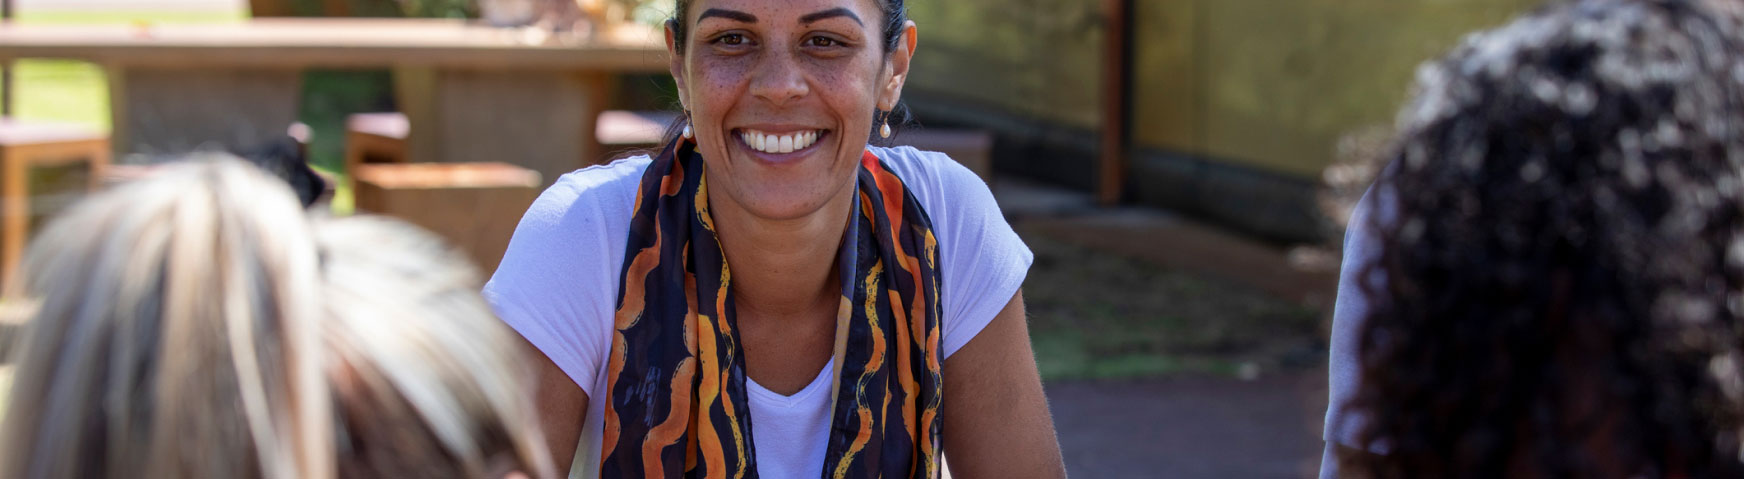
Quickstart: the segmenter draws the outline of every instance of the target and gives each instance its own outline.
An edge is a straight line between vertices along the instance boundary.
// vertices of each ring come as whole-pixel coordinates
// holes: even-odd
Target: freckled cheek
[[[808,74],[814,86],[814,93],[821,95],[825,103],[846,123],[843,127],[857,127],[868,118],[876,107],[874,97],[870,95],[877,72],[855,62],[831,61],[814,61],[807,65]]]
[[[693,107],[693,114],[698,110],[714,113],[722,113],[735,103],[740,92],[747,83],[750,72],[754,69],[752,63],[743,59],[732,59],[728,60],[702,61],[692,69],[692,77],[689,86],[693,98],[701,101]]]

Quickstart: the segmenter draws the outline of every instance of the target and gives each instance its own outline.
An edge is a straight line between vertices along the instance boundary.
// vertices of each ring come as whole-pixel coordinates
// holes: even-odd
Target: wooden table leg
[[[103,179],[107,177],[112,158],[112,149],[108,140],[93,140],[95,146],[92,150],[89,166],[88,190],[94,192],[100,190],[103,185]]]
[[[0,152],[0,279],[7,287],[11,287],[21,265],[24,247],[28,236],[29,210],[28,174],[25,158],[8,149]]]
[[[406,140],[406,152],[409,162],[431,162],[440,161],[438,135],[433,133],[439,117],[436,89],[438,72],[430,67],[395,67],[392,71],[394,91],[397,109],[406,116],[409,128]]]
[[[112,123],[112,149],[118,157],[132,153],[181,154],[205,147],[232,149],[255,147],[284,136],[287,127],[297,120],[301,74],[293,69],[226,70],[222,69],[164,69],[109,67]]]

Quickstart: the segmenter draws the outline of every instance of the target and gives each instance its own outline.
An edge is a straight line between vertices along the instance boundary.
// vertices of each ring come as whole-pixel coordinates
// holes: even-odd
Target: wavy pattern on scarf
[[[705,170],[693,144],[682,139],[666,147],[642,176],[629,236],[615,320],[616,331],[608,364],[601,470],[602,477],[696,478],[757,478],[743,354],[737,334],[730,270],[721,251],[708,208]],[[938,251],[930,220],[903,182],[868,150],[862,157],[851,220],[838,258],[843,293],[838,315],[837,376],[823,478],[911,477],[929,479],[939,477],[940,327]]]

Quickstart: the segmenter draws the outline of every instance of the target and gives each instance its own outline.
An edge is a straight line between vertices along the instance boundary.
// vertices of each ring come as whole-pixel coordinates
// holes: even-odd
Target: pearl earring
[[[887,118],[880,128],[880,133],[881,137],[886,139],[890,137],[892,133],[891,128],[888,122]]]
[[[681,134],[683,138],[689,140],[694,138],[694,134],[691,125],[687,124],[683,128]]]

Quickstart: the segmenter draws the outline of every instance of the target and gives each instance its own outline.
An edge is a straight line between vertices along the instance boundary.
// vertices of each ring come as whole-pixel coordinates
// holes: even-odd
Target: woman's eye
[[[833,39],[826,37],[819,36],[817,37],[811,37],[808,42],[809,46],[818,47],[832,47],[841,45],[841,43]]]
[[[739,34],[728,34],[717,38],[716,42],[724,45],[733,46],[737,46],[744,43],[744,36]]]

